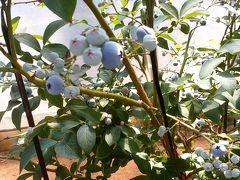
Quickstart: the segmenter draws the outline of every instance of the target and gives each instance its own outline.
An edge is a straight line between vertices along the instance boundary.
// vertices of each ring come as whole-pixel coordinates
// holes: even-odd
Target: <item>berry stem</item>
[[[192,29],[189,33],[186,46],[184,54],[184,57],[183,62],[180,69],[179,73],[179,77],[181,77],[183,73],[184,69],[188,59],[188,53],[190,42],[195,30],[198,26],[196,24],[196,27]]]
[[[17,71],[17,70],[13,68],[1,67],[0,68],[0,72],[7,72],[16,73]]]

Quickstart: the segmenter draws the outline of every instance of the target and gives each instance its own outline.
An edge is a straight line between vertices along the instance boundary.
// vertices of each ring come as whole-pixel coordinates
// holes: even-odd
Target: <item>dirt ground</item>
[[[19,162],[14,160],[6,160],[0,159],[0,180],[16,180],[19,175]],[[133,161],[130,161],[125,167],[121,168],[108,179],[111,180],[128,180],[137,176],[141,174],[137,167]],[[54,180],[55,178],[55,177],[54,173],[49,173],[49,178],[50,180]],[[68,165],[69,163],[69,161],[65,160],[63,160],[63,165]],[[30,180],[30,178],[28,179]]]
[[[19,162],[14,160],[9,160],[1,159],[0,157],[0,180],[16,180],[19,175]],[[141,175],[141,174],[136,165],[133,161],[130,161],[127,165],[127,166],[121,168],[108,179],[111,180],[129,180],[137,176]],[[8,139],[5,141],[0,142],[0,154],[4,155],[7,150],[9,150],[11,146],[15,144],[16,139]],[[207,141],[202,138],[199,138],[198,140],[194,142],[193,146],[193,150],[194,149],[199,146],[206,148],[204,149],[209,149],[210,145]],[[7,131],[9,132],[0,133],[0,140],[5,138],[7,137],[11,137],[17,134],[17,132],[11,132]],[[68,167],[73,162],[65,159],[61,159],[62,164]],[[54,173],[49,173],[49,178],[50,180],[54,180],[56,178],[55,177]]]
[[[19,174],[19,162],[14,160],[6,160],[0,159],[0,180],[16,180]],[[129,180],[137,176],[141,175],[141,173],[136,165],[133,161],[130,161],[127,165],[127,166],[121,168],[108,179],[111,180]],[[200,146],[209,149],[209,145],[208,142],[203,139],[200,141],[195,142],[193,149],[194,148]],[[61,161],[63,165],[65,165],[68,167],[71,162],[67,160],[62,159]],[[50,180],[54,180],[56,178],[55,177],[54,173],[49,173],[49,178]]]

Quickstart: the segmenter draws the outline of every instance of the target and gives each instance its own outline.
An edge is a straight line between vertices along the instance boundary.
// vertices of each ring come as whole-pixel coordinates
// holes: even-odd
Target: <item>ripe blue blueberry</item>
[[[203,169],[208,172],[212,171],[214,168],[212,164],[208,162],[203,164]]]
[[[143,47],[149,51],[151,52],[155,50],[157,45],[156,38],[154,35],[148,34],[144,36],[143,41]]]
[[[206,20],[202,19],[201,18],[200,23],[201,26],[205,26],[206,24]]]
[[[41,69],[37,69],[35,72],[35,76],[41,79],[42,79],[46,77],[46,73],[45,70]]]
[[[217,157],[219,157],[223,156],[226,152],[227,151],[226,148],[223,144],[219,143],[216,143],[212,146],[211,151],[212,149],[212,154]]]
[[[141,26],[136,29],[137,40],[141,43],[143,43],[143,40],[146,35],[151,34],[153,35],[154,33],[154,31],[150,28],[146,26]]]
[[[38,60],[37,63],[38,66],[40,67],[44,64],[42,60]]]
[[[231,156],[230,161],[234,164],[238,164],[240,160],[240,157],[239,156],[234,154],[235,155]]]
[[[49,77],[46,82],[46,88],[49,94],[54,95],[59,95],[61,92],[62,94],[62,92],[64,88],[64,82],[61,78],[61,77],[57,75],[53,75]]]
[[[34,65],[29,63],[24,63],[23,66],[23,70],[26,72],[31,71],[37,69],[37,66]]]
[[[210,158],[209,153],[208,152],[204,150],[204,151],[201,152],[200,156],[205,160]]]
[[[223,172],[227,170],[228,170],[228,165],[226,163],[222,163],[219,165],[219,169]]]
[[[54,62],[53,70],[58,73],[61,73],[64,69],[64,64],[65,64],[64,60],[60,58],[56,58]]]
[[[86,48],[83,52],[83,59],[84,63],[90,66],[95,66],[99,65],[101,61],[103,56],[101,51],[100,48],[94,47],[93,46],[91,47]]]
[[[27,96],[31,96],[32,94],[32,89],[29,87],[25,87],[25,89]]]
[[[102,28],[94,28],[90,29],[89,32],[88,30],[86,34],[86,38],[88,42],[88,43],[94,46],[100,46],[109,39],[109,38],[106,33]]]
[[[196,147],[195,151],[193,152],[199,156],[201,155],[201,153],[205,150],[201,147]]]
[[[120,44],[117,43],[113,41],[108,41],[104,43],[101,49],[102,51],[103,56],[102,61],[104,67],[108,69],[112,69],[116,68],[120,65],[122,58],[122,54],[123,50]]]
[[[63,92],[65,97],[71,99],[77,98],[77,97],[80,93],[80,91],[78,87],[74,86],[69,86],[63,89],[65,90]]]
[[[172,73],[170,77],[167,79],[170,81],[176,81],[178,79],[179,75],[176,73]]]
[[[82,54],[83,52],[89,45],[85,36],[79,35],[81,36],[79,36],[74,39],[70,41],[70,44],[69,49],[72,54],[76,56],[78,56]]]
[[[88,106],[92,107],[96,107],[96,100],[94,98],[90,98],[90,100],[89,98],[87,102]]]
[[[44,57],[49,61],[52,63],[55,63],[53,62],[57,59],[55,58],[59,58],[59,55],[55,52],[50,52],[44,55]]]
[[[160,126],[157,133],[159,137],[163,137],[164,135],[167,131],[166,127],[162,125],[163,126]]]
[[[234,168],[233,170],[232,168],[231,174],[233,178],[236,178],[240,176],[240,170],[236,168]]]
[[[215,159],[212,164],[214,164],[212,165],[216,168],[219,168],[220,164],[222,164],[222,161],[218,160],[220,159]]]
[[[54,75],[60,76],[59,75],[59,73],[55,72],[56,71],[46,69],[45,71],[46,75],[46,77],[50,77]]]
[[[226,179],[231,179],[232,178],[232,174],[231,170],[227,170],[223,172]]]

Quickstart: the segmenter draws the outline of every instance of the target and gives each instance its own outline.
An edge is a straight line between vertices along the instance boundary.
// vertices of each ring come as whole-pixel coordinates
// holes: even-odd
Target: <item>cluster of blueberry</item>
[[[123,50],[120,44],[114,41],[109,40],[109,38],[105,31],[101,28],[94,27],[90,29],[83,35],[78,35],[75,39],[71,40],[69,48],[70,52],[75,56],[82,56],[83,62],[90,66],[96,66],[102,63],[105,68],[110,69],[114,69],[118,67],[121,63]],[[50,62],[52,69],[44,69],[44,60],[37,60],[37,66],[26,62],[23,66],[23,70],[27,72],[29,71],[34,72],[34,75],[39,78],[42,79],[46,78],[46,88],[49,94],[54,95],[58,95],[63,93],[66,98],[77,98],[80,93],[79,88],[73,86],[69,86],[65,87],[64,80],[58,75],[63,72],[65,67],[65,63],[64,59],[60,58],[56,52],[49,52],[44,55],[45,59]],[[136,29],[136,33],[137,41],[143,45],[143,47],[149,51],[155,50],[157,43],[154,31],[150,28],[146,26],[141,26]],[[123,92],[128,91],[127,89]]]
[[[70,52],[75,56],[82,56],[84,63],[90,66],[96,66],[102,63],[105,68],[110,69],[114,69],[118,67],[121,63],[123,50],[120,44],[114,41],[109,40],[109,38],[105,31],[101,28],[96,28],[96,27],[88,30],[85,35],[78,35],[75,39],[71,40],[69,48]],[[36,70],[35,74],[38,78],[42,78],[49,77],[46,82],[46,88],[49,93],[53,95],[58,95],[64,93],[65,97],[70,98],[76,98],[80,93],[78,88],[74,86],[69,86],[64,89],[64,82],[58,74],[64,70],[64,59],[59,58],[58,54],[54,52],[50,52],[45,58],[53,64],[53,69],[54,73],[50,75],[46,75],[45,71],[41,68]],[[156,47],[156,40],[154,32],[152,29],[146,26],[141,26],[137,28],[136,33],[138,42],[143,43],[144,48],[152,52]],[[42,66],[41,62],[38,62],[38,66]],[[29,70],[32,68],[28,68]]]
[[[240,170],[237,165],[240,161],[240,157],[236,154],[228,153],[227,149],[224,144],[219,142],[212,145],[210,152],[205,150],[201,147],[197,147],[194,152],[195,153],[191,154],[187,153],[182,155],[182,157],[189,157],[193,160],[196,161],[202,165],[203,169],[207,172],[211,172],[215,170],[219,173],[219,171],[223,173],[226,179],[236,178],[240,176]],[[160,126],[157,133],[159,137],[163,137],[168,130],[164,125]],[[226,163],[226,159],[229,159],[229,162]],[[197,119],[200,120],[201,122],[201,119]],[[228,155],[228,158],[227,157],[226,155]],[[199,123],[202,124],[202,123],[203,122]]]
[[[105,31],[101,28],[93,28],[87,31],[85,36],[81,35],[80,35],[74,39],[70,42],[70,48],[69,46],[70,51],[73,55],[78,56],[82,55],[82,56],[84,63],[90,66],[96,66],[100,64],[102,62],[103,66],[108,69],[113,69],[117,68],[120,64],[122,59],[122,54],[123,50],[121,46],[121,45],[114,41],[110,41],[108,36]]]
[[[240,171],[237,165],[239,163],[240,159],[240,158],[238,155],[234,154],[230,155],[230,153],[228,153],[226,148],[224,144],[222,143],[216,143],[211,146],[211,151],[212,157],[209,152],[205,150],[201,147],[197,147],[194,152],[195,155],[197,155],[196,160],[201,163],[203,168],[206,172],[210,172],[215,171],[219,173],[222,172],[227,179],[235,178],[240,176]],[[225,161],[227,158],[226,154],[227,155],[229,156],[229,162],[223,162],[221,161]]]
[[[155,36],[155,32],[150,28],[146,26],[141,26],[136,29],[136,33],[138,42],[142,43],[143,47],[149,51],[150,51],[150,52],[155,50],[157,45],[157,41]]]

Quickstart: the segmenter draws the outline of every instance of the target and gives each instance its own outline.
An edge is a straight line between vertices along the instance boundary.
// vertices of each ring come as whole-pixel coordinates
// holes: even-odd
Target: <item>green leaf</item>
[[[61,130],[63,131],[63,132],[73,128],[74,127],[78,126],[80,123],[79,121],[68,120],[64,120],[63,122],[63,126]]]
[[[141,173],[146,174],[151,174],[151,166],[147,159],[140,158],[139,156],[135,155],[134,154],[133,159],[134,161],[138,167],[138,169],[139,169]]]
[[[40,104],[41,98],[38,96],[34,96],[36,97],[31,98],[29,101],[30,106],[32,111],[34,111]]]
[[[213,58],[215,59],[211,59],[204,62],[201,68],[199,73],[199,77],[202,79],[205,78],[211,74],[214,69],[215,68],[221,63],[225,60],[222,58]]]
[[[139,152],[139,148],[137,143],[132,139],[128,138],[123,138],[125,139],[120,139],[120,141],[118,143],[119,147],[124,150],[130,153],[135,153]]]
[[[69,134],[66,134],[63,141],[55,145],[55,150],[57,154],[58,155],[67,158],[72,159],[76,159],[81,158],[81,153],[80,155],[81,150],[79,146],[78,145],[76,135],[72,133],[67,133]]]
[[[121,3],[124,8],[127,4],[128,4],[129,0],[121,0]]]
[[[190,28],[189,24],[185,22],[181,22],[180,24],[180,28],[181,32],[185,33],[183,34],[188,34],[190,30]]]
[[[140,119],[146,119],[148,116],[147,112],[144,110],[142,109],[144,108],[135,107],[137,108],[133,108],[131,114],[132,115]]]
[[[97,125],[100,121],[101,115],[98,111],[97,113],[94,109],[88,107],[88,106],[72,105],[69,107],[72,112],[76,115],[84,118],[86,122],[90,125]]]
[[[221,119],[221,114],[219,108],[219,104],[217,102],[208,100],[206,101],[204,101],[203,104],[203,109],[202,109],[204,114],[208,117],[207,118],[211,119],[214,122],[219,123],[220,117]]]
[[[192,169],[189,162],[186,160],[178,158],[180,159],[172,159],[168,158],[167,163],[166,161],[165,167],[168,172],[171,172],[171,175],[174,176],[179,174],[179,172],[181,172],[188,171]]]
[[[158,42],[158,46],[164,49],[165,49],[169,50],[168,43],[166,39],[159,37],[157,39]]]
[[[65,179],[63,180],[69,179],[70,176],[71,178],[71,174],[67,167],[63,166],[64,165],[59,165],[57,168],[56,172],[56,176],[55,180],[62,180]]]
[[[192,101],[189,101],[179,104],[179,108],[182,115],[187,118],[192,120],[196,118],[195,116],[194,107],[192,103]]]
[[[147,82],[143,84],[144,89],[146,92],[148,96],[148,97],[152,97],[153,95],[153,83],[151,82]]]
[[[47,57],[47,53],[48,54],[51,52],[56,52],[59,56],[59,57],[64,59],[68,54],[69,51],[67,47],[62,44],[47,44],[49,45],[45,45],[42,50],[41,52],[44,57]]]
[[[142,1],[140,0],[135,0],[133,4],[133,6],[131,12],[132,16],[133,14],[134,16],[139,9],[140,4],[141,6]]]
[[[32,141],[24,150],[21,155],[20,166],[20,172],[24,169],[29,162],[36,153],[34,144],[33,143]],[[57,142],[51,139],[41,139],[40,141],[41,149],[42,151],[55,145]]]
[[[209,16],[210,15],[209,12],[208,12],[204,10],[197,10],[195,11],[194,11],[184,15],[181,19],[183,20],[193,18],[191,17],[202,16]]]
[[[14,107],[20,104],[22,102],[20,101],[14,100],[10,100],[8,103],[8,105],[6,109],[6,111],[9,111]]]
[[[24,113],[24,109],[22,105],[21,105],[17,107],[12,110],[12,121],[15,126],[18,130],[21,130],[21,122],[22,114]]]
[[[12,30],[14,34],[18,26],[20,18],[20,16],[16,16],[18,17],[14,17],[11,22],[12,24]]]
[[[53,0],[43,0],[44,4],[54,13],[63,19],[69,22],[71,22],[74,11],[76,6],[77,0]]]
[[[225,72],[221,72],[215,75],[214,78],[216,80],[220,83],[222,87],[226,90],[232,95],[234,91],[237,87],[237,80],[235,78],[230,72],[226,71]]]
[[[194,7],[204,1],[202,0],[186,0],[182,6],[180,10],[180,17],[181,17],[188,11]]]
[[[138,176],[137,176],[131,179],[132,180],[152,180],[152,178],[150,176],[140,175]],[[164,180],[165,180],[165,179],[164,178]]]
[[[156,18],[154,18],[154,25],[155,27],[159,27],[162,23],[163,22],[169,17],[166,15],[160,15]]]
[[[171,41],[175,43],[173,44],[178,44],[175,39],[168,34],[163,33],[158,36]]]
[[[222,46],[221,47],[219,51],[219,52],[224,53],[228,52],[228,53],[232,54],[236,54],[240,52],[240,48],[239,50],[240,44],[240,39],[232,39],[224,43],[224,45]]]
[[[240,110],[240,89],[236,90],[231,98],[229,99],[230,101],[236,109]]]
[[[98,146],[97,145],[96,158],[101,159],[103,159],[111,155],[112,148],[103,140],[103,142],[102,140]]]
[[[201,79],[203,80],[199,80],[197,83],[198,87],[204,90],[208,90],[212,87],[210,79]]]
[[[13,109],[12,114],[12,121],[16,128],[19,130],[21,129],[21,122],[22,114],[24,113],[24,109],[22,104],[19,105],[19,106]],[[34,97],[29,100],[29,104],[32,111],[36,109],[39,105],[41,100],[40,97],[36,96],[37,97]]]
[[[179,19],[179,16],[178,11],[175,6],[174,6],[171,4],[164,3],[160,3],[160,7],[173,17],[177,19]]]
[[[0,111],[0,123],[2,119],[6,111]]]
[[[105,138],[105,140],[109,146],[113,145],[113,144],[117,143],[117,142],[120,138],[121,133],[121,129],[119,127],[115,126],[115,127],[108,128],[106,131]]]
[[[18,177],[17,180],[25,180],[34,175],[36,173],[25,173],[27,174],[23,174]]]
[[[78,20],[77,23],[80,24],[89,24],[87,20],[83,19],[84,20]]]
[[[84,125],[80,127],[77,132],[77,140],[80,147],[85,151],[87,152],[85,153],[90,153],[95,144],[96,140],[96,135],[95,131],[92,127],[87,125]]]
[[[28,52],[23,52],[22,58],[21,56],[20,58],[21,60],[28,63],[33,63],[33,59],[32,55]]]
[[[47,90],[45,90],[45,96],[51,105],[53,105],[57,107],[62,108],[63,106],[63,99],[61,95],[52,95],[47,92]]]
[[[130,127],[125,125],[121,126],[120,126],[122,133],[128,137],[134,137],[136,134],[134,130]]]
[[[99,74],[99,76],[102,80],[108,84],[110,84],[114,81],[115,73],[114,71],[102,68],[101,67]]]
[[[21,43],[22,43],[30,47],[39,52],[41,51],[41,48],[39,43],[35,37],[30,34],[24,33],[20,33],[15,35],[14,34],[15,39]]]
[[[77,162],[73,162],[70,168],[70,172],[73,174],[78,170],[78,163]]]
[[[62,27],[67,24],[66,21],[62,20],[57,20],[52,22],[46,27],[46,28],[44,32],[43,39],[43,43],[45,44],[49,39],[56,31]]]

